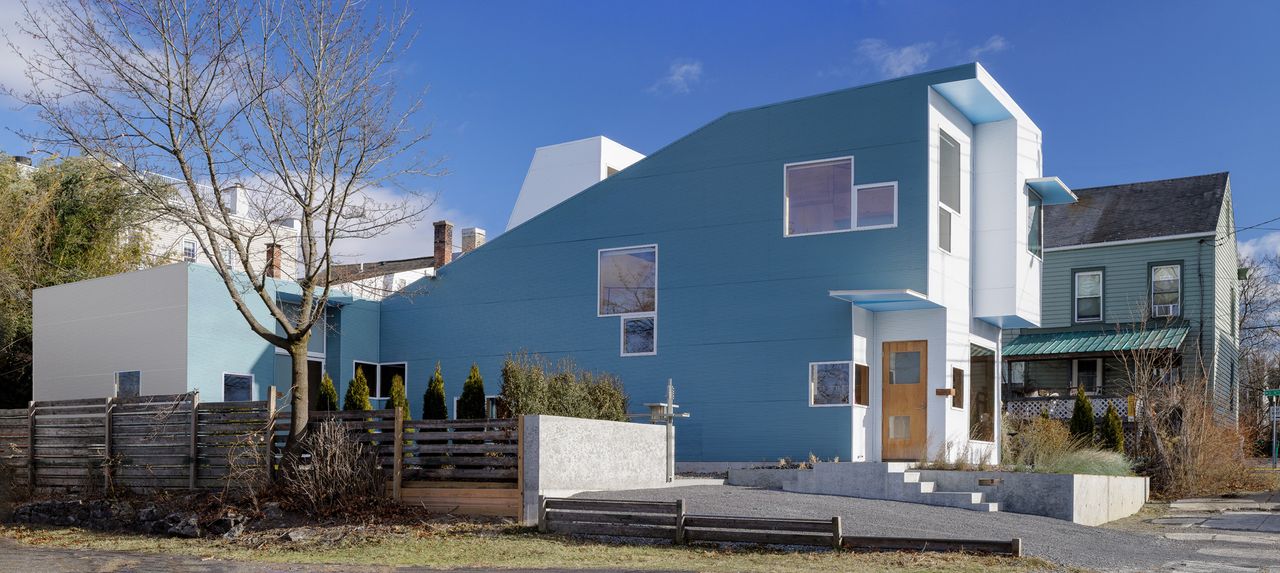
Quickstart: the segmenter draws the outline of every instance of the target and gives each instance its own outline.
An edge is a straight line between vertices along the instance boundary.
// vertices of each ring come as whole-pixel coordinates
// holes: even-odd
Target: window
[[[969,396],[971,439],[990,442],[994,440],[995,400],[995,354],[993,350],[971,344]],[[1025,362],[1018,362],[1013,365],[1025,365]]]
[[[1028,233],[1027,243],[1029,252],[1037,257],[1042,257],[1043,251],[1043,200],[1039,194],[1029,188],[1027,189],[1028,199],[1027,223]]]
[[[512,417],[510,411],[500,397],[502,396],[490,395],[485,396],[485,405],[486,417],[491,419],[498,418],[508,418]],[[453,404],[452,411],[453,419],[458,419],[457,413],[458,411],[458,402],[460,397],[454,396],[452,403]]]
[[[140,371],[123,371],[115,373],[115,397],[136,397],[140,396]]]
[[[953,139],[943,132],[939,132],[940,136],[939,147],[940,154],[939,173],[939,197],[941,203],[957,214],[961,212],[961,160],[960,145]]]
[[[1075,301],[1074,308],[1075,322],[1097,322],[1102,320],[1103,296],[1103,271],[1084,271],[1075,273],[1074,297]]]
[[[183,259],[185,262],[192,263],[196,261],[197,252],[196,249],[196,244],[194,240],[187,239],[183,241],[182,248]]]
[[[896,227],[897,182],[887,182],[853,185],[853,158],[842,158],[793,164],[785,166],[785,231],[788,236]]]
[[[847,362],[819,362],[810,364],[809,369],[810,391],[810,406],[844,406],[850,404],[850,386],[851,364]]]
[[[648,355],[656,354],[656,316],[652,315],[644,316],[624,316],[621,320],[622,333],[621,337],[622,345],[621,356]]]
[[[254,378],[252,374],[223,373],[223,400],[228,402],[241,401],[252,401],[253,385]]]
[[[1151,267],[1151,299],[1152,303],[1151,316],[1158,318],[1180,316],[1181,274],[1181,266],[1176,264],[1169,265],[1159,265]]]
[[[1096,393],[1101,389],[1103,368],[1102,363],[1102,359],[1077,359],[1073,361],[1073,381],[1072,385],[1073,391],[1082,385],[1087,393]]]
[[[326,312],[311,326],[311,335],[308,341],[308,355],[315,358],[323,357],[326,351],[328,330],[327,323],[328,316]],[[299,321],[301,313],[301,307],[299,303],[287,301],[278,301],[279,307],[289,320],[295,324]],[[283,336],[284,332],[282,325],[276,324],[275,329],[277,334]],[[288,354],[284,349],[277,348],[276,353],[281,354]]]
[[[945,207],[939,207],[939,248],[949,253],[952,247],[951,240],[952,231],[951,230],[951,212]]]
[[[852,226],[851,217],[852,210],[853,162],[851,158],[794,164],[785,166],[785,186],[787,235],[799,235],[850,230]]]
[[[608,316],[637,313],[652,312],[656,311],[656,301],[657,249],[656,245],[601,250],[598,254],[599,283],[598,316]]]
[[[892,352],[889,384],[918,384],[921,380],[921,354],[918,350],[908,352]]]
[[[235,249],[232,245],[223,245],[222,250],[222,262],[228,267],[234,267],[236,264],[237,257]]]
[[[377,397],[384,398],[389,398],[391,395],[391,390],[394,384],[398,380],[405,388],[407,398],[407,378],[406,374],[407,368],[407,363],[384,363],[379,365],[377,386],[378,392]]]
[[[855,377],[854,402],[856,405],[865,406],[869,406],[869,366],[862,364],[854,364]]]
[[[964,408],[965,398],[965,374],[963,370],[959,368],[952,368],[952,387],[953,391],[951,407],[955,408]]]

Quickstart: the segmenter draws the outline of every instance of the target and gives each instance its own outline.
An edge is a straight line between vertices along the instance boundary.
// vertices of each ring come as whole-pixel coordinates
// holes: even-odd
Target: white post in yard
[[[674,391],[672,379],[668,378],[666,402],[664,406],[664,417],[666,421],[666,447],[667,451],[666,468],[666,481],[669,483],[674,481],[674,449],[675,449],[673,428],[674,420]]]

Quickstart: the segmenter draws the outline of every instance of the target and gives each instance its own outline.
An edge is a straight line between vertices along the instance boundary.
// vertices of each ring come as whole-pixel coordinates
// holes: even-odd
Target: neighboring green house
[[[1128,384],[1121,352],[1135,344],[1168,349],[1181,359],[1169,376],[1176,379],[1204,376],[1217,413],[1234,419],[1237,403],[1238,335],[1237,331],[1238,263],[1229,177],[1227,172],[1190,177],[1077,190],[1079,203],[1045,207],[1041,328],[1006,331],[1003,357],[1010,369],[1003,389],[1007,412],[1031,416],[1047,409],[1054,418],[1070,417],[1074,390],[1080,384],[1095,397],[1095,411],[1104,411],[1108,402],[1124,413],[1128,408]]]

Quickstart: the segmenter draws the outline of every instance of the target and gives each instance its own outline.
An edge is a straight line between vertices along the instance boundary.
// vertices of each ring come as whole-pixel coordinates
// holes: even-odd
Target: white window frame
[[[946,211],[950,217],[950,225],[948,229],[948,243],[951,248],[944,248],[941,243],[942,236],[941,213],[939,213],[939,218],[936,226],[938,233],[938,239],[936,246],[939,251],[948,254],[952,254],[954,249],[954,228],[956,220],[960,215],[939,200],[938,205],[941,211]]]
[[[620,357],[647,356],[652,356],[657,355],[658,343],[658,328],[656,312],[647,312],[643,313],[634,313],[619,315],[620,341]],[[653,350],[650,352],[644,352],[630,353],[626,352],[625,335],[625,322],[630,319],[644,319],[648,318],[653,320]]]
[[[790,215],[788,173],[791,168],[818,164],[848,161],[850,165],[849,187],[851,194],[855,191],[855,171],[856,165],[854,156],[840,156],[797,162],[785,163],[782,168],[783,174],[783,237],[792,237],[807,236],[849,232],[855,229],[856,215],[854,208],[857,200],[851,196],[851,207],[850,228],[803,233],[789,233],[789,219]]]
[[[457,406],[461,395],[453,396],[451,412],[451,419],[458,420],[458,411]],[[486,394],[485,399],[486,409],[492,400],[495,401],[499,399],[501,395],[493,395]]]
[[[1104,366],[1102,358],[1083,358],[1072,360],[1071,389],[1073,394],[1080,385],[1079,376],[1079,363],[1086,361],[1091,361],[1096,363],[1097,367],[1097,384],[1095,388],[1091,389],[1086,388],[1086,394],[1091,396],[1099,394],[1104,384]]]
[[[1027,225],[1027,252],[1037,260],[1043,260],[1043,255],[1045,250],[1044,237],[1044,218],[1045,206],[1043,196],[1029,187],[1025,187],[1025,192],[1027,199],[1027,215],[1026,219]],[[1039,251],[1031,249],[1030,234],[1032,221],[1029,215],[1032,197],[1036,198],[1039,202],[1039,208],[1037,212],[1038,218],[1038,235]]]
[[[1072,288],[1073,302],[1072,306],[1073,310],[1073,323],[1091,323],[1102,322],[1105,316],[1105,305],[1104,271],[1100,270],[1085,270],[1083,271],[1076,271],[1072,273],[1073,284]],[[1080,319],[1078,303],[1081,297],[1079,293],[1079,277],[1093,274],[1098,275],[1099,289],[1099,293],[1097,297],[1099,300],[1099,314],[1098,318]],[[1094,298],[1092,296],[1084,298]]]
[[[820,361],[808,363],[806,377],[809,397],[808,402],[809,406],[817,408],[836,407],[849,407],[854,405],[854,397],[856,378],[855,363],[850,360],[844,360],[842,361]],[[816,404],[814,401],[816,380],[814,378],[815,366],[830,365],[832,364],[842,364],[847,365],[849,374],[847,403],[841,404]],[[868,380],[868,388],[870,388],[870,383]]]
[[[125,373],[134,372],[138,372],[138,395],[142,396],[141,378],[142,370],[128,370],[124,371],[115,371],[113,375],[113,390],[112,397],[119,397],[120,374]]]
[[[862,184],[854,186],[852,194],[851,207],[851,219],[852,231],[862,231],[893,228],[898,227],[898,181],[894,181]],[[877,187],[892,187],[893,191],[893,221],[891,224],[860,226],[857,225],[858,215],[857,204],[859,191],[866,188],[875,188]]]
[[[358,365],[369,365],[374,367],[374,375],[373,380],[366,380],[372,387],[370,393],[370,400],[389,400],[391,395],[383,396],[377,396],[373,394],[373,389],[380,388],[381,382],[382,366],[402,366],[404,370],[404,380],[406,388],[406,399],[408,399],[408,362],[404,361],[377,362],[358,360],[352,360],[353,368],[353,378]]]
[[[623,316],[629,314],[647,314],[651,312],[656,315],[658,309],[659,287],[659,249],[656,243],[597,249],[597,285],[594,302],[598,318],[617,316]],[[651,247],[654,251],[654,310],[641,313],[615,313],[605,314],[601,313],[601,290],[602,284],[600,274],[602,257],[605,252],[612,251],[631,250]]]
[[[1177,263],[1172,263],[1168,264],[1155,264],[1150,267],[1149,286],[1150,291],[1149,295],[1151,303],[1150,313],[1151,317],[1156,318],[1155,313],[1155,281],[1156,269],[1170,267],[1175,268],[1177,272],[1177,291],[1178,297],[1176,305],[1178,309],[1178,313],[1165,317],[1157,317],[1160,318],[1175,318],[1182,316],[1182,297],[1183,291],[1182,278],[1182,265]],[[1233,330],[1235,323],[1233,310]],[[1234,309],[1236,305],[1232,304],[1232,308]]]
[[[235,376],[247,376],[250,380],[250,399],[247,401],[253,401],[257,394],[256,378],[254,374],[241,372],[223,371],[221,376],[222,396],[224,402],[227,402],[226,395],[226,376],[230,375]]]
[[[182,258],[184,262],[192,263],[196,262],[199,254],[197,245],[195,241],[191,239],[183,239],[182,244]],[[192,254],[190,256],[186,255],[189,249]]]

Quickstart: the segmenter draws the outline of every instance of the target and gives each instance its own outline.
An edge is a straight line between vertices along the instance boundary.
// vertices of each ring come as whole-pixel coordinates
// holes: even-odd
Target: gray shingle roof
[[[371,277],[381,276],[398,272],[430,268],[434,266],[434,256],[395,260],[366,263],[359,263],[331,265],[332,284],[337,284],[355,281]]]
[[[1080,200],[1074,204],[1046,206],[1044,216],[1044,241],[1047,248],[1215,231],[1229,183],[1228,172],[1187,177],[1074,190]]]

